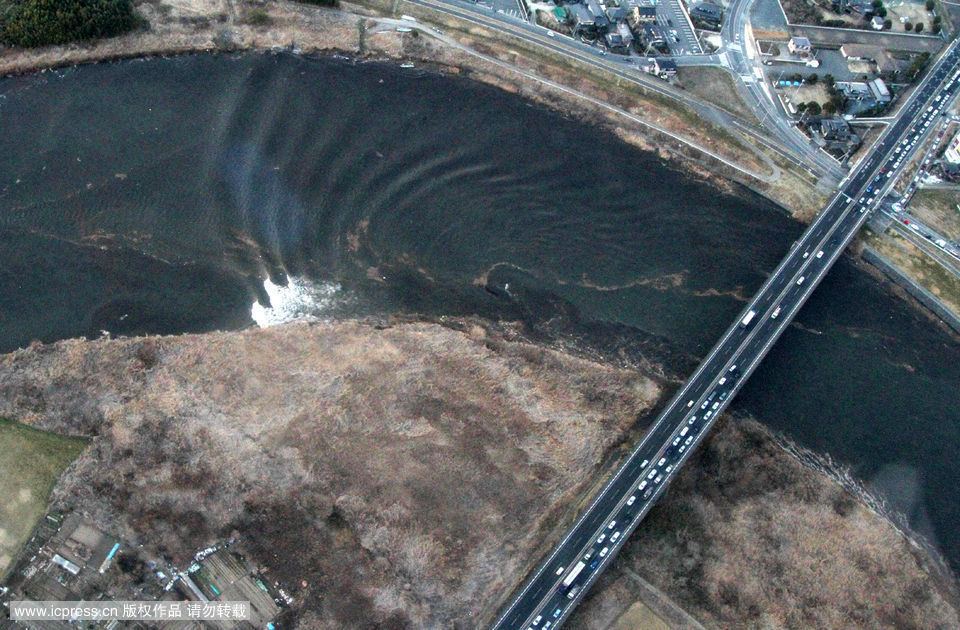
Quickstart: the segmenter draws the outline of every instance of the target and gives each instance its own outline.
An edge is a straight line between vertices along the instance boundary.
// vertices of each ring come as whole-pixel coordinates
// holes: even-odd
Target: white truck
[[[583,561],[579,561],[574,567],[567,575],[564,579],[562,583],[565,588],[568,588],[579,575],[581,571],[586,567]]]
[[[742,319],[740,323],[741,327],[745,328],[750,325],[750,324],[756,315],[756,310],[750,310]]]

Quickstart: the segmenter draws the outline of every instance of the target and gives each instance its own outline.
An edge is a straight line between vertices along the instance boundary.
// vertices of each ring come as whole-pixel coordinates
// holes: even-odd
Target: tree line
[[[8,46],[31,47],[68,43],[74,41],[116,36],[132,29],[140,23],[140,18],[135,14],[132,0],[0,0],[0,42]]]

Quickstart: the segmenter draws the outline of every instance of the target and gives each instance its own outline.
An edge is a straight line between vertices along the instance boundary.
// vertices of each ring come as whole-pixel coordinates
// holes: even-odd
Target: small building
[[[845,59],[856,61],[874,61],[881,49],[877,46],[870,45],[845,43],[840,48],[840,52]]]
[[[960,130],[957,133],[949,143],[944,153],[944,158],[949,164],[960,165]]]
[[[723,8],[709,2],[700,2],[690,8],[689,12],[691,19],[714,28],[718,27],[722,24],[723,14]]]
[[[847,154],[852,153],[860,144],[860,139],[850,128],[846,121],[838,117],[820,119],[818,124],[812,126],[812,137],[815,143],[829,151]]]
[[[677,66],[674,60],[658,58],[654,58],[653,67],[653,73],[663,78],[674,76],[677,74]]]
[[[640,27],[637,41],[644,48],[661,48],[667,44],[666,34],[663,28],[658,25],[650,23],[643,23]]]
[[[567,7],[571,17],[575,33],[581,32],[590,33],[596,31],[596,20],[594,16],[584,4],[572,4]]]
[[[554,16],[560,24],[567,24],[569,17],[567,10],[563,7],[558,6],[553,9],[553,14]]]
[[[808,38],[804,37],[791,37],[788,43],[788,49],[791,54],[806,56],[810,55],[812,51],[812,47]]]
[[[634,36],[626,22],[621,21],[617,25],[617,29],[624,43],[624,46],[628,49],[632,44],[634,40]]]
[[[871,27],[875,30],[883,30],[884,26],[884,19],[878,16],[874,16],[871,20]]]
[[[621,7],[608,6],[606,9],[605,14],[608,20],[613,24],[627,19],[628,15],[628,11],[627,8],[620,6]]]
[[[892,99],[890,92],[885,83],[882,79],[876,78],[867,84],[875,101],[879,104],[884,105],[890,103]]]
[[[656,22],[657,16],[656,7],[654,6],[645,5],[636,7],[637,22],[645,22],[652,23]]]

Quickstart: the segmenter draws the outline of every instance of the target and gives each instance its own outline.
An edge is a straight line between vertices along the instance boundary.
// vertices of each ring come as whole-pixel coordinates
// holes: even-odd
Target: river
[[[469,80],[385,64],[271,54],[189,56],[102,64],[0,80],[0,350],[80,335],[198,332],[280,321],[302,314],[336,317],[384,313],[471,314],[526,322],[533,333],[660,365],[678,377],[691,371],[803,229],[768,201],[739,188],[729,194],[596,128]],[[884,495],[960,569],[960,462],[960,429],[956,401],[960,372],[957,340],[846,259],[841,259],[734,403],[734,410],[752,414],[812,449],[831,454]]]

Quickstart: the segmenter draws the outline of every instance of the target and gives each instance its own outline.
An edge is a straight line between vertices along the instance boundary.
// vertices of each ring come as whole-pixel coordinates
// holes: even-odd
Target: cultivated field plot
[[[953,275],[910,241],[893,232],[887,232],[883,237],[869,240],[869,244],[878,252],[916,282],[928,290],[955,313],[960,314],[960,281]]]
[[[942,233],[954,240],[960,240],[960,188],[956,189],[920,189],[914,196],[907,210],[922,222]]]
[[[46,510],[48,496],[61,472],[80,454],[86,444],[85,440],[62,436],[33,429],[0,417],[0,514],[0,578],[4,575],[20,547],[28,537],[36,522]]]
[[[741,99],[737,93],[733,78],[728,72],[720,68],[706,67],[683,67],[678,70],[678,79],[682,88],[750,122],[756,122],[756,117]]]

